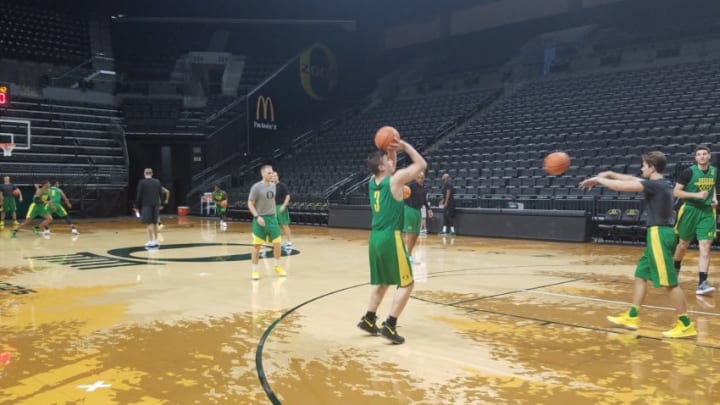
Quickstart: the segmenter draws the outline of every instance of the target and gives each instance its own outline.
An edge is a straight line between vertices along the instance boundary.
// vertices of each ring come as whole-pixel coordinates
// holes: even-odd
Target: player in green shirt
[[[49,195],[49,200],[48,207],[50,215],[54,215],[65,220],[70,227],[72,235],[79,235],[79,233],[61,202],[64,202],[68,209],[73,208],[71,203],[63,191],[61,190],[59,181],[55,181],[53,185],[48,189]],[[44,232],[45,236],[49,234],[49,227],[46,225]]]
[[[402,234],[404,211],[403,186],[417,178],[420,173],[424,171],[427,165],[422,156],[407,142],[401,140],[390,144],[388,153],[379,150],[372,153],[368,159],[368,166],[373,174],[369,183],[369,201],[371,206],[372,220],[369,247],[370,277],[373,288],[371,293],[367,311],[358,324],[359,328],[373,335],[381,334],[395,344],[401,344],[406,340],[396,332],[397,320],[408,301],[414,285],[411,263],[403,241]],[[377,316],[376,312],[390,285],[397,286],[389,316],[379,329],[375,323]],[[412,162],[409,166],[395,172],[398,150],[406,153]]]
[[[16,238],[18,230],[30,224],[35,217],[42,217],[43,219],[39,226],[33,227],[33,231],[36,235],[40,233],[40,228],[46,228],[52,221],[52,216],[49,209],[50,198],[50,194],[49,190],[50,186],[50,181],[44,181],[37,189],[34,196],[33,203],[31,203],[28,209],[25,221],[21,224],[16,226],[11,233],[11,238]]]
[[[223,190],[221,188],[220,184],[216,184],[214,187],[214,190],[212,194],[212,197],[215,203],[215,211],[217,216],[220,217],[220,226],[223,231],[227,229],[227,225],[226,218],[227,207],[222,205],[224,200],[227,205],[227,193]]]
[[[698,240],[699,249],[698,268],[698,286],[696,290],[696,295],[707,295],[717,290],[707,282],[709,266],[709,257],[711,246],[716,234],[716,209],[718,202],[716,194],[717,168],[710,164],[711,155],[709,147],[700,145],[696,148],[695,153],[696,164],[682,172],[676,181],[673,194],[677,198],[682,199],[683,203],[678,212],[674,230],[680,239],[674,254],[674,264],[677,272],[680,271],[682,261],[689,245],[694,239]]]

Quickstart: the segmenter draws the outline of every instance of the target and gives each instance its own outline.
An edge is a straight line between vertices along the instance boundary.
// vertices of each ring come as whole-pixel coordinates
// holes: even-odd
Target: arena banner
[[[338,85],[339,68],[335,53],[327,45],[316,43],[301,52],[250,93],[247,98],[247,107],[248,149],[251,154],[265,153],[278,148],[288,147],[294,138],[310,129],[332,109],[332,102]]]

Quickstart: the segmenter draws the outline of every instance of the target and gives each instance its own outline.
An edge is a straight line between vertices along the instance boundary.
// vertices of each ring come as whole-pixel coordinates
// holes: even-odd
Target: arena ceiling
[[[71,2],[64,0],[26,0],[32,3],[48,5],[60,9],[79,11],[84,10],[109,15],[123,15],[131,17],[175,17],[234,18],[332,19],[355,20],[362,26],[366,27],[420,20],[466,6],[492,2],[501,0],[312,0],[134,0],[99,1],[95,0],[78,0]]]

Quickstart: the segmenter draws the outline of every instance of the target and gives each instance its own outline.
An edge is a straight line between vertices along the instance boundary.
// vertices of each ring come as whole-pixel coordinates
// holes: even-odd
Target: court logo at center
[[[108,251],[106,256],[88,252],[80,252],[73,254],[68,254],[48,256],[38,256],[29,258],[42,260],[52,263],[70,266],[80,270],[88,270],[109,269],[128,266],[151,265],[162,265],[172,263],[199,263],[245,261],[251,261],[251,250],[254,245],[237,243],[186,243],[184,244],[173,244],[163,245],[160,250],[149,254],[143,246],[136,246],[113,249]],[[165,256],[161,253],[170,250],[181,251],[185,249],[208,248],[213,247],[224,247],[232,249],[238,249],[243,251],[221,256],[199,256],[192,250],[187,250],[187,257],[178,257],[177,253],[170,257]],[[281,250],[281,256],[290,256],[300,254],[298,250],[289,248]],[[263,247],[267,258],[273,258],[272,248]]]
[[[270,96],[258,95],[255,105],[255,119],[253,122],[253,127],[256,128],[277,131],[277,126],[275,116],[275,107],[273,100]]]

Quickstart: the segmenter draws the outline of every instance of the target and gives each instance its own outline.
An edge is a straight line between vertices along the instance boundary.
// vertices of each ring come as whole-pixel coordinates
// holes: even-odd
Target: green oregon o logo
[[[327,46],[320,44],[315,44],[303,52],[300,56],[299,64],[300,66],[300,77],[303,89],[310,98],[317,100],[323,100],[334,90],[337,85],[338,79],[338,69],[335,57],[333,53]]]
[[[221,256],[194,257],[180,258],[153,258],[153,261],[160,262],[215,262],[242,261],[251,259],[251,252],[246,253],[236,254]],[[161,251],[176,249],[194,248],[201,247],[226,246],[244,246],[251,247],[254,245],[235,243],[189,243],[185,244],[171,244],[162,246]],[[147,258],[134,256],[135,253],[147,251],[142,245],[138,247],[132,247],[113,249],[106,252],[111,255],[127,259],[144,260]],[[283,249],[281,255],[285,256],[296,255],[300,253],[299,251],[292,249],[287,250]],[[273,257],[272,249],[266,252],[267,257]]]

